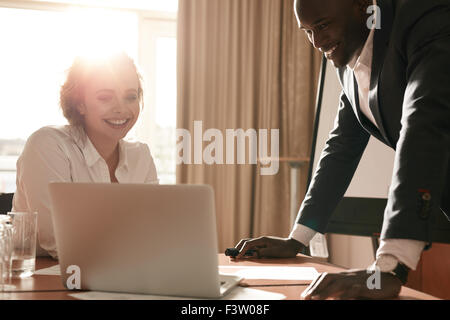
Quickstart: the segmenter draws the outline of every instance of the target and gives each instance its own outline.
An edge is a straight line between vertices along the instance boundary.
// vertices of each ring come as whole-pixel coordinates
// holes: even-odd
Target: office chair
[[[12,202],[14,194],[15,193],[1,193],[0,196],[0,214],[6,214],[11,211],[12,207]]]

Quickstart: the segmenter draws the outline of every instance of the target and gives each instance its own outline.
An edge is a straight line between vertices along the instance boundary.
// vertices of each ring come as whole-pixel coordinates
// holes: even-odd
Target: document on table
[[[205,300],[202,298],[181,297],[169,296],[147,295],[105,292],[90,291],[80,293],[68,294],[72,297],[83,300],[200,300]],[[228,294],[219,300],[281,300],[287,298],[283,294],[248,288],[236,287]]]
[[[51,267],[50,267],[38,270],[36,270],[34,274],[39,275],[54,275],[59,276],[61,275],[60,271],[60,267],[59,264]]]
[[[311,281],[315,279],[319,274],[315,268],[311,267],[299,267],[277,266],[219,266],[219,272],[238,275],[246,279],[256,279],[279,280],[288,280]],[[34,273],[37,275],[61,275],[59,264],[48,268],[38,270]]]
[[[310,281],[314,280],[319,274],[315,268],[311,267],[300,267],[278,266],[219,266],[219,271],[222,273],[230,273],[241,276],[245,279],[278,280],[287,280]]]
[[[289,280],[306,281],[313,281],[319,274],[314,267],[300,267],[254,266],[219,266],[220,273],[227,273],[241,276],[245,279]],[[90,291],[86,292],[70,294],[73,298],[84,300],[192,300],[196,298],[135,294],[119,293],[105,292]],[[222,298],[224,300],[280,300],[287,298],[282,294],[249,288],[235,287],[229,294]],[[37,275],[52,275],[61,276],[59,264],[48,268],[38,270],[34,273]]]

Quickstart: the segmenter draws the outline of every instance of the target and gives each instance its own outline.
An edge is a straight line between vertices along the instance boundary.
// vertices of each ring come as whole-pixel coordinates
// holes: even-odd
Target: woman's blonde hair
[[[107,68],[109,70],[114,70],[127,65],[131,65],[138,77],[138,98],[141,108],[143,107],[143,81],[142,76],[132,58],[131,58],[124,52],[118,52],[105,57],[95,59],[90,57],[80,56],[76,57],[70,68],[67,71],[67,76],[65,82],[61,87],[60,92],[60,106],[63,112],[64,117],[67,119],[70,125],[77,126],[83,125],[83,117],[78,110],[78,106],[84,103],[84,92],[86,84],[91,74],[95,71]]]

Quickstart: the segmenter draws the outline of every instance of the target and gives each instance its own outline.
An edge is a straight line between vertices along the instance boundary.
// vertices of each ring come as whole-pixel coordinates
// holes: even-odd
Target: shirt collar
[[[371,68],[371,64],[373,52],[373,42],[375,29],[372,29],[361,52],[360,56],[356,56],[348,63],[347,67],[353,71],[359,65],[357,64],[361,64],[369,68]]]
[[[124,168],[128,169],[128,158],[127,145],[125,141],[124,140],[120,140],[119,143],[119,159],[118,168],[124,167]]]
[[[372,28],[370,32],[362,50],[359,56],[355,56],[348,64],[347,67],[352,71],[354,71],[356,67],[360,64],[363,65],[368,68],[371,69],[371,65],[373,53],[373,42],[374,38],[375,28]],[[377,5],[376,0],[374,0],[372,5]],[[374,24],[376,24],[376,21],[374,21]]]
[[[84,156],[87,166],[91,167],[95,164],[101,159],[103,159],[85,132],[83,128],[79,127],[75,128],[74,126],[73,131],[73,137],[77,146],[78,146]],[[128,158],[126,150],[127,149],[126,144],[123,140],[119,140],[119,162],[117,168],[123,167],[128,169]]]
[[[83,141],[83,143],[80,147],[85,158],[86,164],[90,167],[94,165],[98,161],[102,158],[95,147],[94,146],[88,136],[85,133]]]

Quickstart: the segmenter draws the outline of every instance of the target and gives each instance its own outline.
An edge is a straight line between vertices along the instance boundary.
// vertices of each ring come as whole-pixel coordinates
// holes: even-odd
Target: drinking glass
[[[12,290],[15,286],[10,285],[11,275],[12,249],[13,247],[12,242],[13,232],[13,228],[11,224],[11,217],[4,215],[0,215],[0,292],[5,291]]]
[[[12,217],[13,235],[12,265],[11,272],[13,278],[24,278],[32,276],[35,270],[36,250],[37,224],[37,212],[9,212],[8,215]]]

